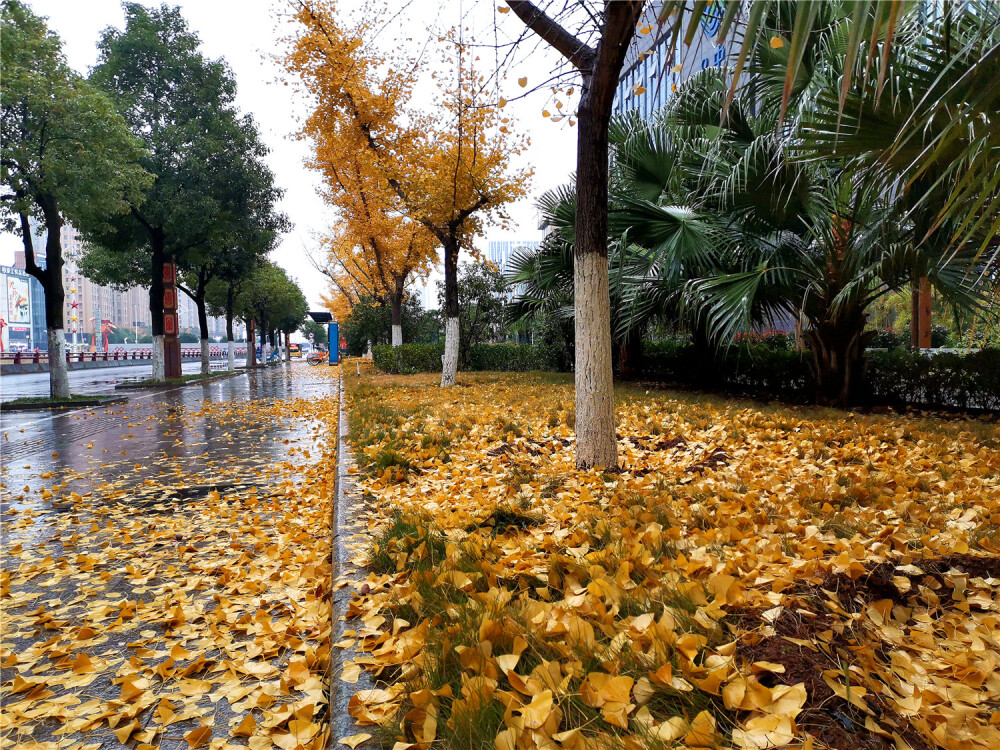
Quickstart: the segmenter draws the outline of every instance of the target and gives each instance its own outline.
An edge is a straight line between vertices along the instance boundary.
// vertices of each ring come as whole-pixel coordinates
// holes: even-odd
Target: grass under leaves
[[[1000,600],[994,578],[1000,578],[1000,459],[996,424],[968,419],[856,414],[628,388],[616,391],[620,471],[579,471],[574,466],[573,392],[568,377],[548,374],[462,374],[456,388],[441,390],[433,376],[389,376],[347,367],[351,430],[362,490],[376,502],[366,523],[374,536],[369,558],[372,575],[351,606],[366,624],[359,663],[375,673],[379,688],[355,697],[350,712],[388,748],[398,741],[442,748],[619,748],[827,746],[889,748],[895,745],[989,748],[1000,739],[994,719],[1000,696]]]

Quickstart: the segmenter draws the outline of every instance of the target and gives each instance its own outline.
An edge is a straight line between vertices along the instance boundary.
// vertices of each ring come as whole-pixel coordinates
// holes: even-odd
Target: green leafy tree
[[[503,275],[493,267],[484,263],[468,263],[459,268],[458,285],[460,334],[459,361],[462,368],[466,367],[470,348],[477,344],[503,339],[506,328],[505,306],[505,285]],[[438,282],[439,303],[443,309],[445,298],[444,282]]]
[[[220,145],[226,143],[234,120],[235,81],[223,62],[207,60],[198,50],[199,42],[176,7],[146,8],[134,2],[125,4],[125,29],[106,29],[99,43],[99,60],[90,80],[109,94],[131,130],[147,148],[141,165],[156,178],[145,194],[145,201],[135,201],[127,214],[84,232],[87,241],[112,257],[90,265],[107,273],[95,281],[124,283],[134,261],[118,262],[114,260],[139,256],[147,269],[143,283],[149,285],[150,309],[154,343],[153,378],[163,378],[163,266],[173,258],[184,269],[190,254],[214,242],[226,209],[224,188],[212,172],[220,167]]]
[[[329,340],[327,326],[316,322],[310,319],[306,319],[298,330],[308,338],[310,334],[313,336],[313,344],[318,346],[327,344]]]
[[[387,302],[385,297],[373,298],[369,296],[362,296],[353,305],[349,314],[341,323],[341,327],[348,352],[355,355],[360,355],[366,352],[369,340],[373,345],[390,343],[394,314],[391,302]],[[399,310],[399,317],[403,340],[412,343],[437,343],[440,339],[440,320],[434,313],[424,310],[421,306],[415,294],[404,294]]]
[[[259,333],[262,357],[269,339],[272,347],[276,345],[277,332],[290,333],[298,329],[308,310],[307,301],[296,283],[288,277],[284,270],[269,261],[257,266],[247,278],[238,302],[241,314],[248,323],[248,330],[252,321]]]
[[[53,397],[68,397],[69,389],[65,357],[63,269],[61,229],[66,219],[79,227],[101,225],[128,211],[130,206],[140,203],[151,178],[137,163],[144,154],[139,143],[132,135],[108,98],[69,68],[63,56],[59,39],[21,1],[7,0],[2,4],[2,57],[3,83],[0,92],[0,179],[5,191],[0,197],[0,219],[3,229],[20,235],[25,251],[27,272],[39,281],[44,291],[50,370],[50,392]],[[28,221],[35,217],[47,232],[45,251],[35,247]]]
[[[192,246],[183,257],[180,288],[197,304],[202,354],[201,368],[204,375],[210,373],[207,301],[207,286],[215,277],[234,283],[246,274],[275,246],[280,233],[291,228],[288,219],[274,208],[282,193],[274,185],[274,175],[264,162],[268,150],[261,142],[251,116],[237,117],[232,113],[223,113],[213,120],[214,129],[209,136],[214,143],[211,157],[198,176],[203,177],[202,192],[214,198],[207,242]]]

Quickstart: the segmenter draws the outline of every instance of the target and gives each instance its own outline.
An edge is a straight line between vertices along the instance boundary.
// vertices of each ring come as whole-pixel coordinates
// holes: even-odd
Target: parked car
[[[302,358],[303,354],[300,345],[296,343],[289,343],[289,358]]]

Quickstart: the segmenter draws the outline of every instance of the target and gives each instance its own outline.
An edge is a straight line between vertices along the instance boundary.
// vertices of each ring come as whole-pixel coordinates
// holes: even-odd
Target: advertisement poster
[[[30,324],[30,309],[28,279],[7,275],[7,296],[6,317],[8,325],[25,325]]]

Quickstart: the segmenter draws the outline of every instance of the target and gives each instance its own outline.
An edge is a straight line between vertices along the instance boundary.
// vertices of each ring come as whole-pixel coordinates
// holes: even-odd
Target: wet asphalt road
[[[155,525],[164,514],[186,514],[184,497],[168,499],[162,489],[179,486],[255,487],[266,496],[271,483],[280,480],[280,472],[269,473],[268,467],[285,461],[308,462],[309,451],[318,457],[317,433],[283,405],[283,401],[298,398],[336,398],[332,381],[302,376],[309,365],[297,363],[243,373],[208,383],[129,392],[129,401],[104,408],[2,414],[0,485],[0,549],[12,549],[16,545],[44,548],[53,557],[101,552],[77,546],[66,548],[57,535],[51,536],[59,519],[72,512],[59,504],[71,491],[80,495],[93,491],[97,499],[109,484],[129,494],[136,507],[132,519]],[[53,604],[82,597],[71,579],[57,585],[42,583],[38,593]],[[86,690],[86,695],[113,700],[121,689],[103,677]],[[5,635],[4,646],[24,653],[38,638],[26,632]],[[135,596],[127,579],[117,576],[109,582],[108,594],[124,599]],[[43,723],[30,736],[32,740],[52,741],[57,724]],[[107,727],[86,737],[108,747],[119,745]],[[223,726],[233,715],[225,703],[217,706],[217,722]],[[107,641],[110,651],[127,651],[125,635]],[[197,725],[187,721],[175,729],[185,731]],[[12,673],[5,668],[2,680],[12,680]],[[149,504],[140,500],[148,492]]]
[[[38,490],[61,481],[74,480],[74,490],[80,494],[103,481],[132,476],[136,485],[153,474],[163,483],[161,472],[176,469],[211,479],[221,472],[238,479],[243,466],[250,469],[287,457],[287,446],[280,440],[301,438],[293,419],[280,420],[253,410],[225,409],[226,401],[240,406],[255,400],[333,397],[327,382],[293,377],[293,372],[309,366],[298,362],[235,375],[200,384],[124,392],[129,401],[107,407],[7,413],[0,415],[0,451],[2,458],[0,511],[12,503],[45,511],[47,503],[39,502]],[[207,404],[218,408],[203,415]]]
[[[71,392],[75,394],[116,394],[115,384],[125,382],[133,382],[149,378],[151,374],[151,366],[148,361],[132,366],[112,366],[70,371],[68,375]],[[8,401],[16,398],[44,396],[49,396],[49,373],[32,373],[30,374],[4,375],[0,380],[0,401]],[[194,374],[200,372],[200,360],[182,362],[182,370],[184,374]],[[235,364],[239,368],[245,364],[245,359],[237,358]],[[224,360],[213,360],[213,365],[218,366],[224,364]]]

